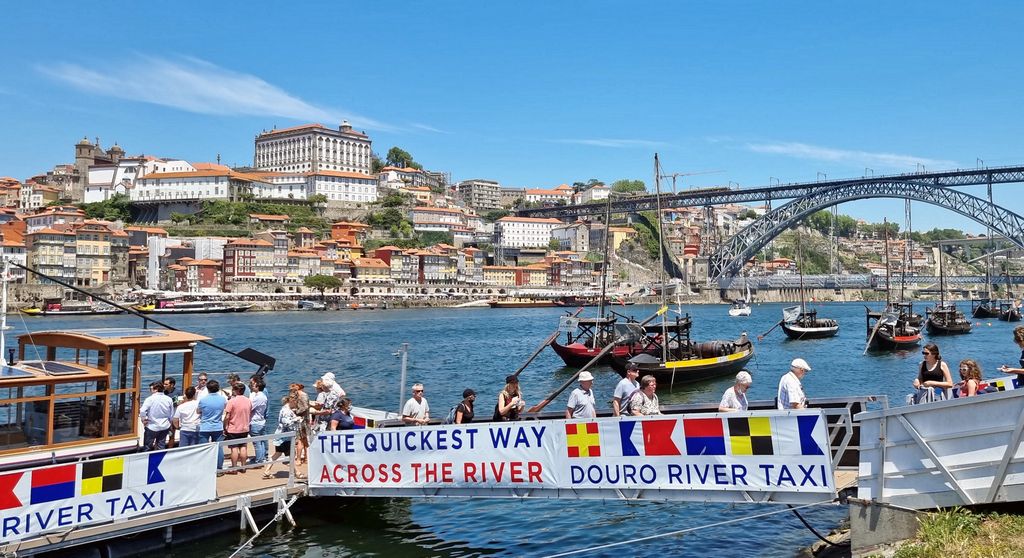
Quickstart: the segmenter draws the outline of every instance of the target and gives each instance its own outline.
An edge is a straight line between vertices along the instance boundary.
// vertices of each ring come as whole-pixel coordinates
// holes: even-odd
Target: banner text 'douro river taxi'
[[[770,411],[691,415],[535,421],[356,430],[320,433],[310,448],[310,488],[482,488],[721,490],[730,491],[835,493],[825,416],[818,410]]]

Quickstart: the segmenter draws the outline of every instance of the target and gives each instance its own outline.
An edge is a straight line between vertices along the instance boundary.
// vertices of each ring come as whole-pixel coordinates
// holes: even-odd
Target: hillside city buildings
[[[128,154],[118,143],[104,150],[99,139],[84,138],[74,144],[74,163],[61,163],[24,181],[0,176],[0,249],[5,257],[82,288],[110,293],[135,287],[195,293],[218,292],[301,292],[304,278],[315,274],[337,276],[351,294],[418,293],[441,289],[528,288],[588,289],[597,285],[605,236],[616,250],[637,232],[626,221],[608,226],[599,221],[526,218],[506,214],[513,206],[597,203],[608,199],[611,188],[596,181],[543,188],[504,187],[496,181],[478,178],[451,183],[449,173],[402,166],[374,167],[371,137],[344,122],[336,128],[313,124],[259,132],[253,139],[253,166],[241,167],[145,154]],[[663,211],[664,230],[674,254],[688,275],[706,274],[706,258],[717,242],[742,228],[764,209],[736,205],[713,208],[682,208]],[[301,204],[333,217],[322,233],[293,224],[288,214],[248,214],[249,237],[171,236],[161,226],[177,215],[193,215],[211,201],[276,203],[278,208]],[[378,200],[396,195],[409,201],[394,209],[417,234],[443,233],[449,240],[424,248],[402,248],[389,244],[393,231],[344,218],[347,212],[381,211]],[[135,225],[89,218],[74,204],[104,202],[118,195],[127,196]],[[903,262],[902,252],[911,254],[907,269],[918,270],[930,264],[931,252],[893,240],[893,262]],[[748,268],[751,274],[783,274],[795,272],[794,261],[782,257]],[[880,240],[860,238],[847,241],[846,247],[870,259],[880,259]],[[47,281],[18,270],[14,279],[32,285]],[[869,273],[885,275],[884,265],[866,264]],[[368,239],[385,246],[366,250]]]

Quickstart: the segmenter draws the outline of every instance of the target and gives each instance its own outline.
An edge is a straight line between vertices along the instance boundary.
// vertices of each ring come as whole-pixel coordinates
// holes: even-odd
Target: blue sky
[[[0,173],[22,179],[73,159],[73,144],[84,136],[100,138],[105,147],[116,141],[129,152],[205,161],[250,164],[253,136],[264,129],[316,122],[335,127],[344,118],[370,134],[378,154],[400,145],[429,169],[450,171],[454,179],[488,177],[508,186],[549,187],[578,180],[636,178],[652,183],[652,156],[658,151],[666,173],[721,172],[681,178],[678,186],[767,185],[771,176],[791,182],[879,173],[975,167],[979,158],[988,166],[1023,163],[1020,96],[1024,50],[1018,33],[1024,10],[1019,3],[889,2],[514,2],[306,2],[285,7],[278,3],[54,3],[41,7],[18,4],[5,8],[5,56],[0,58],[0,110],[4,116]],[[839,211],[872,220],[903,218],[903,203],[889,199],[844,205]],[[950,212],[915,204],[915,227],[956,226],[979,233],[983,228]],[[996,202],[1024,214],[1016,184],[996,187]]]

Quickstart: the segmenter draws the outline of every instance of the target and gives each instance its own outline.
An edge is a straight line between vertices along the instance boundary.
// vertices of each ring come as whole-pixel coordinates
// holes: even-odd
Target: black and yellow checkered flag
[[[741,418],[728,418],[729,436],[732,455],[774,455],[770,417],[743,417]]]
[[[123,485],[124,467],[124,458],[120,457],[94,461],[83,462],[82,469],[81,495],[97,494],[121,489]]]

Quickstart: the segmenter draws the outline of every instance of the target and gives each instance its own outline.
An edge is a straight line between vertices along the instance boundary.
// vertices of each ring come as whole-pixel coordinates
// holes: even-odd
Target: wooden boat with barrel
[[[641,375],[653,375],[659,383],[674,385],[692,383],[735,374],[745,366],[754,356],[753,345],[744,332],[737,340],[717,340],[698,342],[691,340],[690,335],[693,320],[687,315],[670,322],[644,325],[640,341],[612,352],[611,365],[619,374],[624,376],[628,364],[633,363],[637,364]],[[638,327],[637,324],[622,324],[628,327]]]
[[[818,318],[816,309],[808,309],[802,306],[794,306],[783,309],[783,319],[780,325],[788,338],[796,340],[811,339],[821,339],[835,336],[839,330],[839,325],[836,320],[828,318]]]

